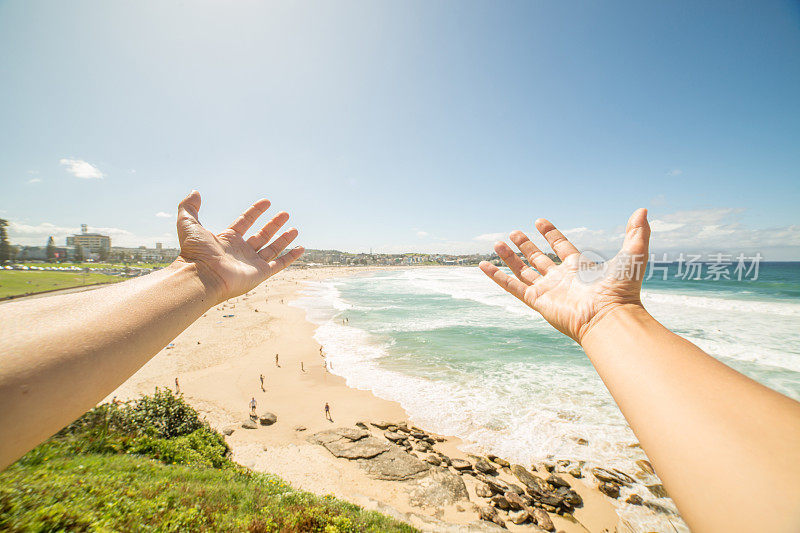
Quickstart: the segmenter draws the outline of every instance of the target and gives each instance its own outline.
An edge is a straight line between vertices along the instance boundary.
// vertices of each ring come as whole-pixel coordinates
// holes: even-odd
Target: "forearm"
[[[216,302],[193,264],[177,262],[171,266],[143,277],[92,291],[0,305],[0,356],[3,362],[0,377],[0,425],[3,435],[0,441],[0,469],[4,467],[85,412],[110,393]]]
[[[800,522],[800,460],[800,404],[751,380],[709,356],[693,344],[667,330],[639,306],[620,307],[588,331],[581,344],[624,414],[689,525],[696,531],[796,531]],[[754,513],[752,509],[770,509],[769,513]]]

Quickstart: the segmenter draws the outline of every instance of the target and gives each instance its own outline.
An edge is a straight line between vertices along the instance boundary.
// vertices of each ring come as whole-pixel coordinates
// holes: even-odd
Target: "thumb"
[[[639,208],[630,217],[626,226],[625,236],[622,251],[632,256],[643,256],[642,258],[646,260],[649,247],[650,227],[647,218],[647,210],[644,208]]]
[[[200,226],[199,217],[199,211],[201,204],[201,197],[199,191],[193,190],[190,194],[181,201],[178,207],[177,229],[179,240],[182,242],[194,226]]]

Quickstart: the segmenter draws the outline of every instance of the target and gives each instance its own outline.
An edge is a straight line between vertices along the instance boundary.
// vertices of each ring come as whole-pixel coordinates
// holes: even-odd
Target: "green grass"
[[[0,475],[0,530],[13,532],[32,531],[149,531],[350,532],[374,531],[415,532],[410,526],[329,496],[321,497],[295,490],[276,476],[253,472],[230,461],[228,448],[222,436],[209,428],[184,401],[165,390],[120,408],[112,405],[100,406],[44,444],[30,452]]]
[[[16,263],[18,264],[30,267],[69,267],[76,266],[80,268],[96,268],[122,270],[129,267],[144,268],[163,268],[170,263],[152,263],[148,262],[136,263],[126,263],[90,262],[74,263],[76,262],[47,263],[39,262],[24,262]]]
[[[68,288],[97,283],[111,283],[124,280],[124,277],[96,273],[62,272],[40,271],[0,270],[0,298],[29,294],[50,290]]]

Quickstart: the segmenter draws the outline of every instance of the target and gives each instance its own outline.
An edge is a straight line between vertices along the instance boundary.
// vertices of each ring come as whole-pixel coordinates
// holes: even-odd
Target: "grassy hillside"
[[[415,531],[411,527],[374,512],[368,512],[352,504],[295,490],[275,476],[252,472],[228,460],[229,450],[222,436],[210,429],[187,404],[167,391],[158,391],[131,404],[99,406],[0,474],[0,531],[289,531],[343,532],[348,531]]]
[[[97,283],[109,283],[123,281],[124,277],[95,273],[63,272],[11,270],[0,270],[0,298],[34,293],[51,290],[68,288]]]

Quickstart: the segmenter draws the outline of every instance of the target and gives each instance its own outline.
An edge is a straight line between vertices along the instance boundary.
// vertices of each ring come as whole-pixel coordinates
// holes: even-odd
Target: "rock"
[[[555,531],[555,527],[552,522],[548,514],[544,510],[536,508],[537,509],[533,509],[533,518],[536,524],[543,529],[547,531]]]
[[[489,486],[484,483],[479,483],[476,487],[475,491],[477,496],[483,498],[488,498],[492,497],[493,493]]]
[[[405,440],[405,439],[404,435],[402,435],[396,432],[388,431],[388,430],[384,432],[384,436],[389,440],[393,442],[400,443]]]
[[[571,486],[564,479],[560,477],[553,474],[547,478],[547,482],[555,487],[564,487],[568,488]]]
[[[367,473],[371,477],[378,479],[395,481],[412,479],[419,476],[430,469],[430,465],[409,454],[394,447],[388,444],[384,444],[390,449],[370,459],[359,460],[359,464]]]
[[[472,469],[472,464],[467,461],[463,459],[453,458],[451,461],[451,466],[455,469],[459,471],[464,471]]]
[[[480,457],[472,456],[474,459],[474,464],[473,468],[477,471],[486,474],[497,475],[497,469],[490,463],[486,460]]]
[[[406,422],[402,422],[395,425],[397,426],[397,431],[400,431],[404,433],[411,433],[411,431],[408,426]]]
[[[411,435],[413,438],[420,439],[427,439],[428,435],[424,432],[420,431],[416,428],[415,428],[411,430]]]
[[[438,443],[445,442],[447,441],[446,437],[438,436],[433,436],[433,440]]]
[[[497,464],[501,466],[509,467],[510,463],[504,459],[501,458],[495,455],[490,454],[486,456],[488,460]]]
[[[256,423],[251,419],[249,419],[249,418],[242,422],[241,427],[245,429],[256,429],[257,427]]]
[[[636,494],[632,494],[625,500],[627,504],[637,505],[641,505],[643,504],[643,500],[640,496]]]
[[[223,429],[222,433],[226,436],[230,436],[234,431],[234,428],[230,427],[226,427],[228,428]]]
[[[274,413],[268,412],[264,412],[259,418],[259,423],[263,426],[268,426],[273,424],[277,421],[277,417]]]
[[[493,507],[485,506],[479,506],[478,512],[480,519],[485,521],[492,522],[504,528],[506,527],[504,521],[498,516],[497,512]]]
[[[441,459],[442,463],[443,463],[448,466],[452,465],[451,464],[451,459],[447,456],[443,454],[439,453],[438,454],[438,455]]]
[[[598,487],[601,492],[612,498],[618,498],[620,494],[620,488],[617,484],[610,482],[601,482]]]
[[[551,462],[546,462],[542,464],[543,468],[548,472],[551,473],[553,472],[555,468],[555,464]]]
[[[386,429],[390,426],[393,425],[391,422],[385,421],[372,421],[371,424],[372,425],[380,429]]]
[[[648,508],[656,512],[668,515],[676,515],[675,511],[672,510],[655,502],[646,501],[643,505]]]
[[[669,496],[663,485],[659,483],[660,484],[656,484],[646,485],[646,487],[652,494],[658,498],[665,498],[669,497]]]
[[[351,441],[357,441],[366,437],[371,436],[369,432],[360,428],[355,428],[343,427],[335,430],[337,434]]]
[[[368,430],[368,426],[366,422],[362,421],[359,421],[355,423],[355,426],[363,429]]]
[[[523,509],[524,510],[520,510],[514,511],[509,512],[509,520],[513,523],[517,525],[523,524],[531,519],[531,516],[528,511]]]
[[[428,452],[432,450],[432,448],[430,444],[424,441],[416,441],[412,446],[412,447],[415,451],[424,452]]]
[[[654,469],[652,465],[649,461],[645,460],[637,460],[636,463],[642,471],[648,474],[655,474]]]
[[[574,467],[576,468],[571,469],[568,473],[575,478],[579,479],[583,477],[582,474],[581,469],[578,467]]]
[[[310,437],[310,441],[323,446],[336,457],[351,459],[369,459],[386,452],[393,447],[385,441],[368,435],[368,432],[360,429],[345,428],[319,432]]]
[[[491,479],[486,476],[481,476],[480,479],[489,486],[490,490],[495,494],[505,494],[508,489],[505,484],[499,483]]]
[[[588,445],[588,440],[584,438],[579,438],[575,441],[578,445],[582,445],[584,446]]]
[[[508,491],[516,494],[520,496],[524,494],[524,489],[521,487],[517,485],[512,483],[508,483],[507,485],[508,487]]]
[[[509,505],[509,509],[514,510],[519,510],[525,508],[525,503],[519,495],[515,493],[509,491],[504,494],[504,498],[505,498]]]
[[[430,507],[439,509],[455,503],[469,500],[469,495],[465,484],[461,477],[447,470],[439,469],[431,469],[428,474],[413,481],[409,496],[410,504],[420,507]]]
[[[583,506],[583,501],[581,496],[575,490],[571,489],[561,488],[555,493],[562,497],[567,505],[566,506],[562,505],[562,507],[569,507],[574,508]]]
[[[297,432],[302,432],[307,430],[308,429],[304,426],[302,425],[298,425],[294,427],[294,430]]]
[[[512,474],[528,488],[536,492],[548,492],[549,488],[544,480],[532,474],[520,465],[515,464],[511,466]]]
[[[619,470],[610,470],[597,467],[592,469],[593,475],[600,481],[607,482],[627,486],[634,482],[634,479]]]
[[[437,466],[439,466],[442,462],[441,458],[434,454],[429,454],[431,455],[427,455],[424,459],[427,463]]]
[[[497,494],[490,498],[490,504],[494,506],[503,510],[507,510],[510,506],[508,500],[503,495]]]

